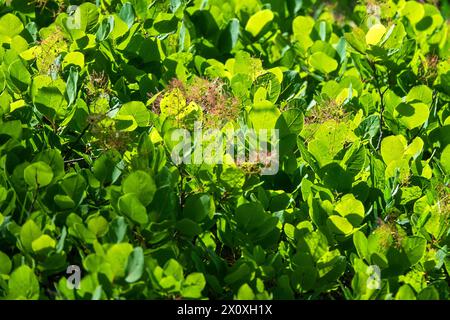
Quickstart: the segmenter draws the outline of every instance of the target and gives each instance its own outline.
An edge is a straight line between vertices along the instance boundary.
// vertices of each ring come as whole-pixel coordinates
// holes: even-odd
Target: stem
[[[27,192],[24,199],[23,204],[21,204],[22,209],[21,207],[20,217],[20,221],[23,222],[24,212],[25,214],[26,208],[25,210],[27,202],[29,193],[28,194],[28,190]]]
[[[79,142],[84,135],[86,133],[90,126],[90,124],[88,124],[82,131],[75,141],[72,143],[75,145]]]
[[[86,159],[83,158],[78,158],[76,159],[65,160],[64,162],[65,164],[70,163],[72,163],[82,161]]]
[[[33,201],[32,202],[30,206],[30,209],[28,211],[30,215],[32,211],[32,210],[37,199],[39,189],[37,189],[34,195]]]
[[[385,109],[384,98],[384,94],[387,90],[387,88],[383,91],[381,91],[380,79],[379,79],[375,63],[371,61],[369,61],[369,63],[373,71],[373,73],[375,81],[375,86],[378,93],[380,97],[381,102],[380,105],[380,125],[379,136],[377,144],[376,150],[379,150],[381,144],[382,136],[383,138],[383,133],[382,129],[384,124],[384,119],[383,114]]]
[[[184,179],[185,177],[184,172],[184,168],[182,163],[178,168],[178,169],[180,173],[180,184],[179,182],[180,197],[179,202],[180,200],[180,207],[182,208],[184,207],[186,195],[184,189]]]

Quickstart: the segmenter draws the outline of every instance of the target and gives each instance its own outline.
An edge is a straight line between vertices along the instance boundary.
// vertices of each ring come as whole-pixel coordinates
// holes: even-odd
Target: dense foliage
[[[2,0],[0,10],[0,299],[449,299],[450,261],[450,58],[448,4],[442,1],[369,0],[365,1],[273,0],[101,0],[86,2],[71,0]],[[190,164],[173,162],[170,134],[176,127],[192,131],[199,120],[204,129],[279,129],[279,169],[276,175],[260,175],[269,152],[254,162],[238,162]],[[80,266],[82,280],[78,289],[67,286],[67,266]]]

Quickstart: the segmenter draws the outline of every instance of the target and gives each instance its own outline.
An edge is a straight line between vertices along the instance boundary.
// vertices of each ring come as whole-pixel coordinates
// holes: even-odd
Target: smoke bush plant
[[[107,0],[91,1],[43,0],[37,1],[0,1],[0,299],[448,299],[450,227],[449,192],[450,156],[450,58],[448,6],[445,2],[393,0],[375,1],[287,1],[265,0],[232,1],[136,0],[131,1]],[[173,133],[183,129],[193,137],[196,125],[225,137],[227,132],[277,132],[276,144],[254,157],[222,162],[178,162],[171,155],[178,142],[172,139]],[[247,157],[254,146],[252,138],[241,139],[239,147]],[[278,165],[275,174],[264,175],[262,169],[273,161]],[[198,149],[194,140],[187,153]]]

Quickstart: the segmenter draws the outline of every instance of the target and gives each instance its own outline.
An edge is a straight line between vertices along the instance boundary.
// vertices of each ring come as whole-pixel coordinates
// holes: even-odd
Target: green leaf
[[[412,237],[407,237],[402,243],[402,248],[403,248],[408,259],[409,264],[412,266],[419,262],[425,253],[427,242],[424,238],[417,236],[410,236]]]
[[[383,37],[386,32],[386,28],[381,24],[375,24],[370,28],[365,36],[366,44],[369,45],[375,45],[379,43]]]
[[[77,7],[76,11],[74,14],[76,20],[74,24],[78,29],[85,31],[92,31],[98,22],[99,16],[99,9],[92,3],[83,3]]]
[[[118,113],[118,115],[129,115],[133,117],[139,127],[143,127],[148,126],[150,118],[150,114],[146,107],[145,106],[141,101],[133,101],[131,102],[125,103],[120,109]]]
[[[133,248],[131,244],[127,243],[119,243],[111,246],[106,253],[106,257],[111,266],[111,270],[114,276],[115,277],[120,278],[125,277],[128,264],[128,259],[129,255],[133,252]]]
[[[51,119],[54,120],[61,117],[65,114],[67,103],[64,97],[64,90],[62,90],[58,87],[54,85],[43,86],[37,87],[40,85],[36,83],[36,77],[33,81],[32,97],[34,104],[39,111]]]
[[[410,130],[418,127],[424,124],[428,120],[429,114],[429,107],[425,103],[419,102],[402,103],[397,106],[395,110],[395,115],[399,117],[400,122],[404,125]]]
[[[94,162],[93,166],[93,170],[95,177],[103,183],[107,183],[115,181],[119,177],[121,172],[120,167],[121,158],[119,153],[114,150],[109,150],[103,154]]]
[[[236,298],[238,300],[253,300],[255,299],[255,295],[252,289],[249,285],[245,283],[239,289]]]
[[[356,227],[360,225],[365,215],[365,211],[363,203],[355,198],[353,194],[345,194],[341,199],[335,206],[335,211],[339,213],[343,217],[350,221],[352,225]]]
[[[183,214],[185,217],[197,222],[202,222],[206,217],[212,218],[215,212],[215,208],[213,198],[206,194],[199,194],[188,197],[186,200],[185,206],[183,209]]]
[[[22,23],[19,18],[15,15],[11,13],[8,13],[3,15],[0,19],[0,35],[5,36],[7,36],[11,38],[21,33],[24,28]]]
[[[267,100],[275,104],[281,92],[281,86],[275,74],[269,72],[256,78],[255,83],[254,81],[252,90],[254,95],[255,95],[257,91],[261,88],[263,88],[266,94],[264,96],[262,100]]]
[[[117,217],[110,223],[108,237],[111,233],[110,239],[111,237],[111,242],[116,243],[122,242],[127,232],[127,225],[124,218],[122,217]]]
[[[219,41],[219,45],[220,51],[224,52],[228,52],[232,50],[236,45],[239,39],[240,29],[239,19],[232,18],[228,23],[225,29],[223,29],[220,35]]]
[[[200,234],[202,230],[198,224],[199,223],[197,223],[190,219],[185,218],[178,221],[177,221],[176,225],[176,229],[183,235],[190,238]]]
[[[56,241],[52,238],[49,236],[44,234],[39,237],[32,242],[31,246],[33,251],[36,253],[46,252],[56,247]]]
[[[251,275],[252,271],[251,267],[247,264],[244,263],[236,267],[228,274],[224,277],[224,282],[227,284],[232,284],[238,282],[240,282],[247,278]]]
[[[425,12],[422,4],[417,2],[418,1],[407,1],[401,10],[400,13],[402,16],[406,16],[410,21],[412,23],[416,23],[420,21],[423,17]]]
[[[406,33],[404,25],[399,21],[397,21],[397,23],[389,29],[391,31],[388,37],[386,37],[389,33],[385,34],[381,43],[382,46],[389,49],[393,49],[400,48],[403,44],[404,39],[406,35]]]
[[[442,166],[446,173],[446,174],[450,175],[450,145],[447,145],[444,149],[441,154],[440,161]]]
[[[26,167],[24,171],[24,178],[26,183],[31,187],[35,189],[49,185],[53,179],[53,173],[52,169],[49,165],[42,161],[37,162],[33,163]]]
[[[141,277],[143,273],[144,269],[144,255],[143,250],[141,247],[137,247],[135,248],[134,248],[132,253],[129,255],[128,260],[126,271],[127,275],[125,279],[128,283],[132,283],[138,281]]]
[[[439,300],[439,293],[435,287],[433,286],[429,286],[420,291],[418,295],[417,294],[417,299],[420,300]]]
[[[424,85],[419,85],[421,86],[416,86],[412,88],[409,92],[406,97],[406,101],[409,102],[420,101],[428,105],[432,103],[433,98],[433,94],[432,90],[428,87]]]
[[[330,73],[334,71],[338,68],[338,63],[334,59],[330,57],[326,54],[322,52],[316,52],[310,56],[309,61],[310,65],[321,72],[326,73]]]
[[[60,183],[62,189],[70,198],[73,202],[74,206],[80,205],[85,196],[86,188],[87,184],[85,179],[82,176],[75,173],[69,173],[64,177]]]
[[[149,205],[152,201],[154,197],[157,188],[154,180],[146,171],[138,170],[133,172],[124,179],[122,183],[122,189],[125,194],[134,193],[138,198],[141,203],[145,206]]]
[[[119,16],[127,25],[130,29],[133,24],[135,17],[131,3],[127,2],[125,3],[124,3],[119,13]]]
[[[8,135],[9,136],[18,140],[21,138],[22,134],[22,123],[18,120],[15,120],[11,121],[3,122],[0,127],[0,134]]]
[[[368,241],[364,234],[360,231],[356,231],[353,235],[353,242],[360,258],[365,259],[367,262],[369,257],[368,246]]]
[[[118,204],[119,210],[134,222],[144,226],[148,221],[148,215],[145,207],[139,200],[136,194],[132,193],[127,193],[119,198]]]
[[[37,239],[42,235],[40,228],[37,226],[33,220],[28,220],[22,227],[20,231],[20,240],[23,246],[27,251],[31,252],[32,250],[32,242]]]
[[[405,150],[407,146],[407,142],[405,138],[400,135],[395,136],[390,136],[383,139],[381,143],[381,154],[384,162],[387,165],[394,161],[402,159]]]
[[[272,11],[268,9],[264,9],[264,10],[259,11],[250,17],[245,27],[245,30],[250,33],[251,33],[253,37],[257,37],[264,29],[274,18],[274,15]]]
[[[312,40],[310,36],[315,24],[315,22],[313,18],[309,16],[296,16],[292,23],[293,34],[296,41],[297,40],[300,46],[305,50],[312,46],[314,42]]]
[[[402,286],[401,286],[396,295],[395,294],[395,299],[398,300],[416,300],[416,298],[414,292],[410,286],[406,284]]]
[[[81,69],[83,69],[85,64],[85,58],[83,53],[81,52],[73,51],[75,52],[69,52],[64,58],[62,64],[63,69],[67,69],[65,68],[72,66],[70,65],[77,66]]]
[[[280,112],[278,108],[272,103],[268,101],[261,101],[254,104],[249,114],[249,117],[255,130],[267,129],[267,130],[275,128],[276,123],[279,116],[280,116]]]
[[[366,45],[365,34],[363,30],[357,27],[353,28],[352,32],[345,33],[344,36],[347,42],[356,50],[361,53],[365,53],[366,51]]]
[[[106,234],[108,230],[108,222],[104,217],[100,216],[95,216],[91,218],[90,218],[87,223],[88,229],[92,231],[96,236],[100,236],[100,237]]]
[[[416,159],[420,154],[423,150],[424,144],[423,140],[419,137],[416,137],[408,146],[405,150],[404,152],[404,156],[411,157],[414,159]]]
[[[178,261],[174,259],[169,259],[164,266],[164,273],[166,276],[170,276],[174,278],[174,279],[178,281],[182,281],[183,279],[183,268]]]
[[[0,275],[3,274],[9,274],[12,268],[12,263],[8,256],[4,253],[1,250],[0,253]]]
[[[201,298],[202,296],[202,292],[206,284],[205,276],[201,273],[191,273],[193,274],[189,274],[183,282],[181,289],[181,295],[186,298],[197,299]]]
[[[100,24],[99,28],[97,29],[96,36],[97,41],[100,42],[106,40],[112,32],[114,27],[115,22],[114,21],[114,16],[110,16],[108,17],[103,19]]]
[[[280,129],[280,137],[284,137],[290,134],[298,135],[303,128],[304,120],[304,116],[302,111],[298,109],[292,108],[282,112],[278,119],[276,123],[276,129]]]
[[[12,83],[18,90],[23,91],[27,91],[27,89],[31,82],[31,76],[24,62],[18,56],[17,58],[10,62],[8,69],[10,77],[11,77]]]
[[[68,98],[68,102],[70,106],[71,105],[75,102],[77,95],[78,72],[74,67],[73,67],[71,67],[69,73],[69,74],[66,85],[66,94]]]
[[[39,283],[37,278],[32,269],[25,265],[22,265],[13,271],[10,278],[8,282],[8,289],[9,293],[8,297],[9,299],[32,300],[37,300],[39,297]]]
[[[333,215],[328,218],[327,223],[327,224],[333,232],[343,235],[348,235],[352,233],[354,228],[352,224],[345,218],[341,217],[337,215]]]
[[[56,149],[46,149],[48,150],[44,150],[37,154],[35,158],[36,161],[40,161],[44,162],[50,166],[54,175],[54,177],[60,177],[64,175],[64,161],[62,157],[60,152]]]

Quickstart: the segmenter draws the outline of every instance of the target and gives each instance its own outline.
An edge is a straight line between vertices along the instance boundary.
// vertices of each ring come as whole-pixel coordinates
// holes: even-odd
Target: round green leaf
[[[300,46],[305,50],[312,46],[314,42],[312,40],[310,36],[315,24],[315,22],[313,18],[309,16],[296,16],[292,23],[293,34],[296,41],[297,40]]]
[[[386,28],[381,24],[375,24],[370,28],[365,37],[366,43],[368,45],[375,45],[379,43],[383,36],[386,32]]]
[[[334,71],[338,68],[338,63],[334,59],[330,57],[326,54],[322,52],[316,52],[310,56],[309,61],[310,65],[316,69],[324,73],[330,73]]]
[[[10,273],[12,267],[12,263],[8,256],[6,254],[1,251],[0,252],[0,274],[9,274],[9,271]]]
[[[11,38],[21,33],[24,28],[22,23],[19,18],[15,15],[11,13],[8,13],[3,15],[0,19],[0,35],[2,35],[7,36]]]
[[[9,280],[8,285],[9,293],[8,298],[10,299],[33,300],[37,300],[39,297],[39,283],[37,278],[32,269],[26,265],[22,265],[13,271]]]
[[[194,195],[187,198],[184,209],[183,210],[183,214],[185,217],[197,222],[201,222],[203,220],[207,217],[212,218],[214,214],[215,209],[214,202],[212,197],[206,194],[197,194],[199,195]]]
[[[62,63],[63,69],[64,69],[70,66],[70,65],[74,65],[80,67],[80,69],[83,69],[84,67],[84,61],[85,61],[83,53],[74,51],[76,52],[71,52],[67,54],[64,58]]]
[[[148,223],[148,217],[146,209],[139,200],[136,194],[132,193],[128,193],[123,196],[119,198],[118,205],[121,212],[127,216],[134,222],[142,225]]]
[[[183,282],[181,289],[181,293],[183,297],[188,298],[194,299],[198,299],[202,297],[202,292],[206,284],[205,276],[201,273],[193,273],[189,275],[188,275],[184,281]]]
[[[418,127],[424,124],[427,120],[429,116],[429,107],[425,103],[419,102],[412,102],[410,103],[402,103],[397,106],[395,110],[396,114],[399,118],[400,122],[404,125],[409,129],[413,129]]]
[[[202,231],[201,227],[197,223],[190,219],[185,218],[180,220],[176,223],[176,229],[183,235],[189,237],[193,237],[201,233]]]
[[[352,233],[354,228],[353,227],[351,223],[345,218],[341,217],[337,215],[333,215],[328,218],[327,223],[327,224],[332,231],[338,234],[344,235],[348,235]]]
[[[442,152],[440,160],[442,166],[448,175],[450,175],[450,145],[447,145]]]
[[[271,129],[275,128],[276,123],[279,116],[280,116],[280,112],[278,108],[274,104],[266,100],[255,103],[249,114],[249,117],[255,130],[266,129]]]
[[[245,283],[239,289],[237,295],[237,300],[253,300],[255,299],[255,295],[253,291],[249,285]]]
[[[106,254],[106,258],[111,266],[111,270],[115,278],[116,277],[123,277],[125,276],[128,263],[128,259],[129,255],[133,252],[133,248],[131,244],[127,243],[119,243],[111,246],[108,250]]]
[[[42,233],[40,229],[33,220],[28,220],[22,227],[20,231],[20,240],[22,244],[22,245],[27,251],[31,251],[32,249],[32,242],[41,236]]]
[[[433,93],[431,89],[427,86],[423,85],[418,85],[420,86],[416,86],[411,89],[406,97],[406,101],[409,102],[420,101],[428,105],[430,105],[432,102],[433,97]]]
[[[49,236],[44,234],[39,237],[33,241],[31,245],[32,249],[35,253],[38,253],[43,251],[47,251],[51,249],[55,248],[56,244],[55,240]]]
[[[150,175],[144,171],[140,170],[133,172],[123,180],[122,185],[122,189],[125,194],[130,193],[136,194],[140,202],[145,206],[149,205],[152,201],[154,197],[155,193],[157,189],[154,179]]]
[[[340,201],[336,204],[335,209],[341,216],[346,218],[347,220],[351,222],[353,226],[357,227],[363,220],[365,215],[365,211],[363,203],[355,198],[353,194],[347,194],[342,197]]]
[[[24,178],[26,183],[31,187],[35,189],[45,186],[49,185],[53,178],[53,171],[49,165],[42,161],[37,162],[33,163],[26,167],[24,171]]]
[[[416,1],[407,1],[401,10],[400,13],[402,16],[406,16],[410,21],[412,23],[416,23],[420,21],[423,17],[425,13],[424,6],[420,3]]]
[[[383,139],[381,143],[381,154],[384,161],[386,165],[387,165],[393,161],[402,159],[405,150],[407,146],[407,142],[405,138],[400,135],[395,136],[390,136]]]
[[[123,116],[132,116],[139,127],[144,127],[148,125],[149,123],[150,118],[150,114],[146,107],[145,106],[141,101],[130,101],[132,102],[125,103],[120,109],[118,113],[118,115]]]
[[[274,19],[274,15],[272,11],[268,9],[264,9],[264,10],[259,11],[250,17],[245,27],[245,30],[252,34],[253,38],[254,37],[258,36],[261,31]]]
[[[98,236],[103,236],[108,230],[108,221],[102,216],[95,216],[88,220],[88,229],[90,230]]]

